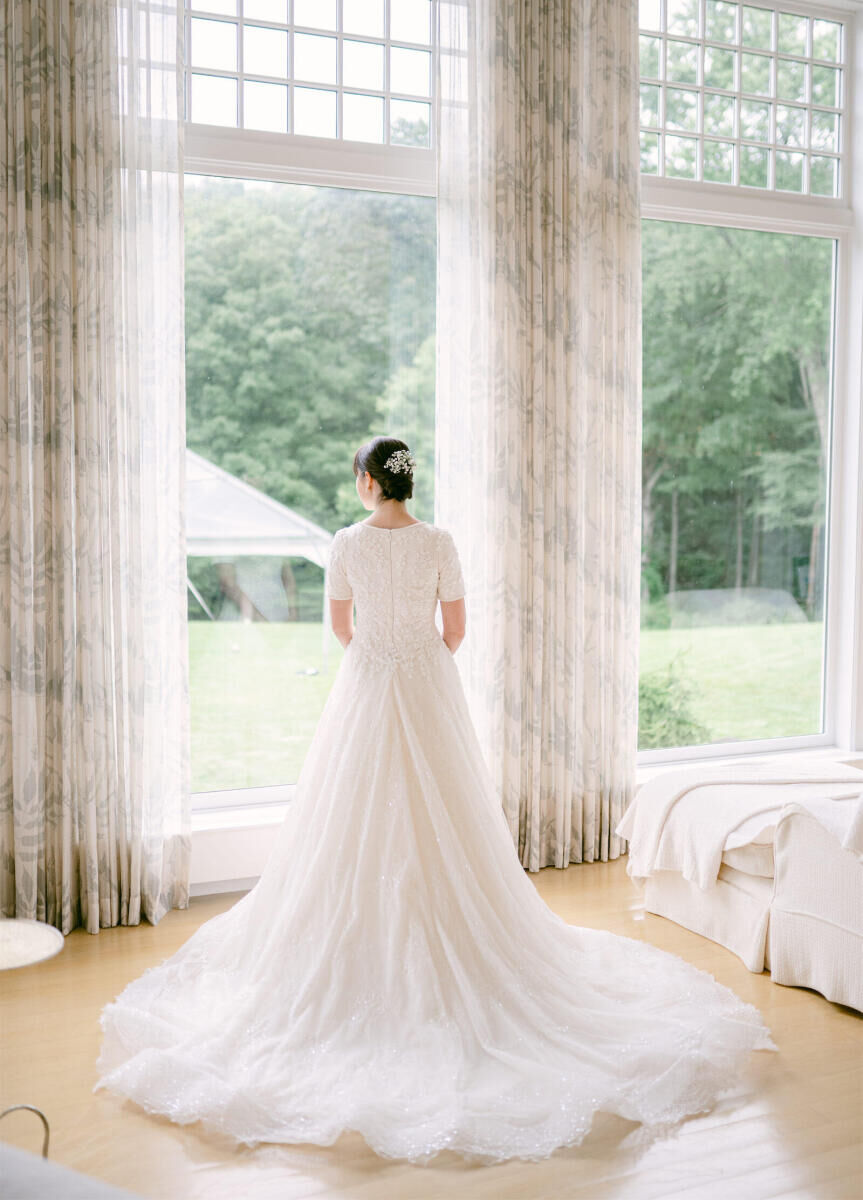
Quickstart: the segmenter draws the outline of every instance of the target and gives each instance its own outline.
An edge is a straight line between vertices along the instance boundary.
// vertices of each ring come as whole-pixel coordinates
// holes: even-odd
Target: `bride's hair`
[[[413,471],[408,467],[393,472],[384,465],[395,451],[403,451],[409,455],[409,447],[402,441],[394,437],[377,436],[359,448],[354,457],[353,469],[356,476],[367,471],[381,486],[382,498],[404,501],[412,497],[413,487]]]

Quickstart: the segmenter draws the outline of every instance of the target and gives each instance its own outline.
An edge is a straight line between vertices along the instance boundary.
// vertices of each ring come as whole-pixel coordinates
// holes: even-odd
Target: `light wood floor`
[[[159,925],[70,934],[64,951],[50,963],[0,976],[2,1027],[0,1106],[26,1101],[42,1107],[51,1118],[53,1160],[159,1200],[296,1200],[300,1198],[368,1200],[509,1200],[642,1200],[673,1197],[677,1200],[750,1200],[777,1196],[797,1200],[861,1200],[863,1185],[863,1017],[808,990],[775,986],[767,973],[752,976],[730,952],[659,917],[644,914],[622,858],[610,863],[575,865],[564,871],[550,869],[531,877],[550,906],[568,921],[642,939],[679,955],[712,975],[762,1011],[781,1053],[756,1052],[733,1094],[721,1100],[711,1113],[686,1122],[679,1133],[638,1154],[622,1152],[616,1143],[635,1126],[612,1116],[598,1116],[587,1140],[577,1149],[560,1151],[544,1162],[475,1167],[447,1154],[425,1168],[376,1158],[358,1135],[345,1135],[333,1148],[267,1146],[239,1151],[196,1132],[144,1114],[104,1092],[91,1094],[99,1037],[98,1012],[130,980],[174,951],[200,923],[234,903],[235,895],[196,899],[188,910],[170,913]],[[3,1121],[2,1139],[35,1150],[39,1140],[33,1116],[15,1113]]]

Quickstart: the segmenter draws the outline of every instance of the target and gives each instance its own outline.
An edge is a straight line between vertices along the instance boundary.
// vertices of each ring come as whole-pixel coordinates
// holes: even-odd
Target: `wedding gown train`
[[[720,1093],[735,1085],[752,1049],[777,1049],[757,1010],[709,975],[671,954],[621,935],[567,925],[547,907],[522,869],[475,736],[455,663],[434,625],[436,602],[464,594],[458,560],[450,534],[424,522],[390,531],[360,523],[336,535],[327,574],[328,594],[356,600],[357,630],[343,658],[299,779],[297,791],[259,883],[232,908],[202,925],[178,952],[134,981],[103,1011],[98,1084],[178,1123],[197,1122],[245,1145],[262,1142],[331,1144],[344,1131],[358,1131],[378,1154],[422,1162],[446,1148],[475,1160],[539,1159],[584,1139],[598,1110],[642,1123],[636,1134],[666,1132],[686,1116],[709,1109]]]

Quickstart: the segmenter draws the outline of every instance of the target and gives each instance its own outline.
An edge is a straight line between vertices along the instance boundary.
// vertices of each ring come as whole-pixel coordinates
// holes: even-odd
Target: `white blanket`
[[[863,770],[813,758],[795,760],[793,764],[776,760],[753,763],[697,765],[663,771],[641,786],[614,832],[630,841],[627,874],[640,881],[659,870],[675,870],[704,890],[713,886],[717,877],[725,844],[736,828],[758,816],[763,816],[763,826],[774,825],[784,805],[794,802],[806,808],[824,801],[846,801],[858,808],[863,800]],[[858,836],[845,820],[845,844]]]
[[[801,806],[795,799],[784,807],[778,818],[783,818],[796,811],[806,811],[811,815],[830,833],[834,836],[841,846],[863,860],[863,791],[858,795],[851,797],[848,803],[837,804],[834,800],[827,799],[813,800]]]
[[[851,820],[842,841],[843,847],[856,855],[863,861],[863,794],[861,794],[859,801],[852,813]]]

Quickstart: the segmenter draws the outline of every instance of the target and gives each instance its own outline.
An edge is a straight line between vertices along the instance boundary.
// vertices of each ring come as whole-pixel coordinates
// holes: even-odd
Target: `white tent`
[[[186,538],[188,555],[228,560],[247,556],[302,557],[325,569],[333,536],[329,532],[192,451],[186,450]],[[322,653],[325,667],[328,660],[329,640],[328,636],[329,618],[328,606],[324,596]],[[189,580],[189,589],[210,618],[215,619],[203,597]]]
[[[282,558],[303,557],[325,568],[332,536],[329,532],[195,453],[187,449],[186,468],[187,478],[186,495],[187,553],[192,556],[219,557],[270,555]]]

